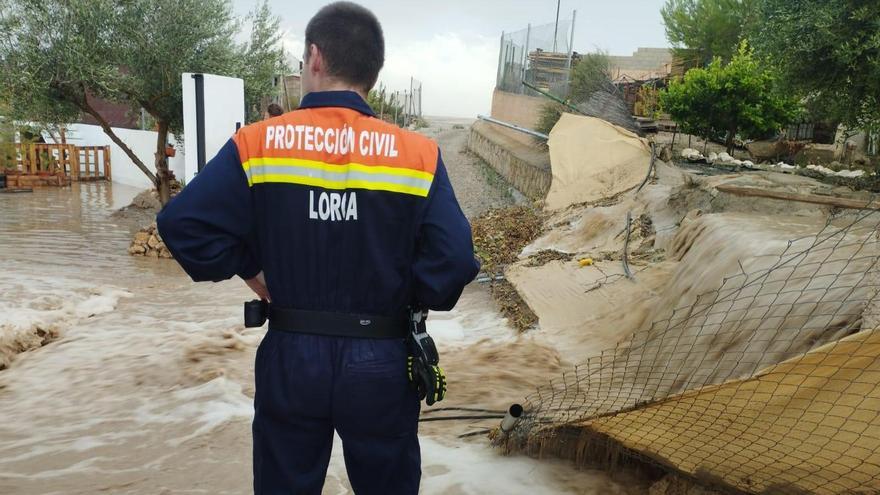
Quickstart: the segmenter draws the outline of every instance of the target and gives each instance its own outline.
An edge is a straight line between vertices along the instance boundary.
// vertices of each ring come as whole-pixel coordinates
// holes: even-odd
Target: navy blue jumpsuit
[[[298,110],[242,128],[158,216],[158,228],[173,256],[194,281],[221,281],[237,275],[247,280],[263,270],[273,305],[297,309],[343,313],[399,316],[413,303],[435,310],[450,310],[480,268],[474,256],[470,227],[456,200],[436,144],[427,138],[380,121],[357,93],[346,91],[308,93]],[[255,367],[256,390],[253,429],[254,491],[258,494],[320,494],[327,471],[334,429],[342,441],[347,472],[356,494],[416,494],[420,478],[420,455],[417,432],[420,403],[406,376],[406,349],[404,339],[351,338],[288,332],[269,323],[269,330],[258,348]]]

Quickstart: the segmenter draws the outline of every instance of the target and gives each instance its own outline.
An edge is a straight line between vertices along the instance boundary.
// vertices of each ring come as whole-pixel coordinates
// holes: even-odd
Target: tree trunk
[[[155,167],[157,172],[155,182],[160,202],[164,206],[170,199],[171,187],[171,174],[168,168],[168,164],[166,152],[167,140],[169,125],[166,121],[158,120],[158,129],[157,146],[155,156]]]
[[[737,127],[736,125],[732,125],[728,130],[725,143],[727,152],[729,154],[732,156],[733,152],[735,135],[736,135]]]
[[[87,98],[83,98],[82,100],[76,101],[77,105],[86,113],[94,117],[105,133],[114,143],[120,147],[123,151],[141,171],[143,171],[152,182],[156,183],[156,177],[146,166],[140,159],[115,133],[107,121],[88,103]]]

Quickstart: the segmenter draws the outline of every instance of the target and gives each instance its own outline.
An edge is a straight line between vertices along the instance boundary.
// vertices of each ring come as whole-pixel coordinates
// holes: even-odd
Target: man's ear
[[[317,46],[313,43],[308,46],[308,57],[307,61],[308,69],[313,73],[324,72],[323,62],[323,58],[321,53]]]

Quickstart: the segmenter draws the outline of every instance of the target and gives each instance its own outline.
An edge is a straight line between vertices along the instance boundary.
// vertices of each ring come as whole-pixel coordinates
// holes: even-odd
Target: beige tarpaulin
[[[650,148],[646,141],[631,132],[600,119],[564,113],[551,132],[549,141],[552,178],[551,186],[546,199],[546,206],[550,209],[561,209],[573,204],[591,201],[609,197],[638,185],[646,175],[650,160]]]
[[[590,420],[581,425],[610,436],[629,448],[642,452],[682,471],[698,476],[708,472],[715,479],[750,493],[814,493],[821,494],[880,493],[880,330],[866,330],[766,369],[751,378],[703,388],[671,397],[636,410]]]

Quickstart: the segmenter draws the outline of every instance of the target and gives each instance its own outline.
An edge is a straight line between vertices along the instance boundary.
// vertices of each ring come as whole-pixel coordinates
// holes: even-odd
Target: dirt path
[[[459,119],[439,117],[428,117],[429,126],[419,131],[438,142],[447,169],[455,192],[464,212],[468,218],[474,218],[490,208],[505,206],[513,203],[513,199],[509,191],[509,186],[495,172],[466,150],[467,139],[470,126],[474,119]]]

